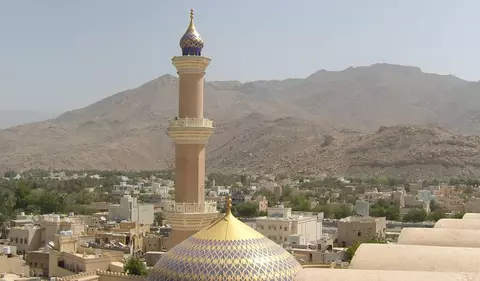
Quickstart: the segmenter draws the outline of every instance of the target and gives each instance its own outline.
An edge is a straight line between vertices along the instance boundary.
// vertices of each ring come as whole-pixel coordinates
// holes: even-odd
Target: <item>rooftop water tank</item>
[[[11,248],[8,246],[4,246],[3,249],[3,251],[2,251],[4,255],[8,255],[11,254]]]

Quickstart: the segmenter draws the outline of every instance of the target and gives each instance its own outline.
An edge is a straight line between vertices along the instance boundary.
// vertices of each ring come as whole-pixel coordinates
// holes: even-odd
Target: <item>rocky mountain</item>
[[[216,121],[216,129],[208,148],[208,166],[213,169],[288,172],[298,172],[363,175],[382,174],[393,176],[422,177],[472,175],[480,173],[477,163],[479,141],[476,136],[464,136],[459,134],[476,134],[480,132],[480,83],[465,81],[455,77],[424,73],[419,68],[384,64],[378,64],[367,67],[350,68],[336,72],[321,70],[304,79],[290,79],[279,81],[258,81],[243,83],[236,81],[206,82],[205,113]],[[64,113],[57,118],[44,122],[19,126],[0,131],[0,170],[38,168],[102,169],[161,169],[172,165],[173,145],[165,132],[168,117],[175,116],[177,109],[178,79],[170,75],[164,75],[137,88],[119,93],[84,108]]]
[[[0,129],[2,129],[29,123],[42,121],[47,119],[55,117],[57,115],[54,113],[49,113],[32,111],[20,110],[0,110]]]

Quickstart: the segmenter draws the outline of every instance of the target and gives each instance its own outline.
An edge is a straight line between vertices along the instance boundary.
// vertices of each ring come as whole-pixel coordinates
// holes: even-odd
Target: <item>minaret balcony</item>
[[[179,75],[186,74],[201,74],[203,75],[211,60],[211,59],[206,57],[200,56],[177,56],[172,58],[172,62],[176,68]]]
[[[176,229],[183,230],[192,230],[196,231],[200,230],[209,225],[218,217],[219,213],[217,210],[217,203],[212,201],[201,203],[177,203],[172,201],[168,206],[164,207],[164,213],[166,222]]]
[[[205,118],[179,118],[177,117],[169,120],[169,126],[167,130],[168,135],[178,144],[187,144],[192,143],[196,144],[200,143],[205,145],[212,134],[214,128],[212,120]]]
[[[209,119],[205,118],[188,118],[190,117],[182,118],[177,118],[179,117],[172,119],[169,120],[169,126],[172,127],[200,127],[213,128],[213,121]]]
[[[215,201],[208,201],[201,203],[182,203],[171,201],[164,208],[164,212],[169,213],[213,213],[217,212],[217,202]]]

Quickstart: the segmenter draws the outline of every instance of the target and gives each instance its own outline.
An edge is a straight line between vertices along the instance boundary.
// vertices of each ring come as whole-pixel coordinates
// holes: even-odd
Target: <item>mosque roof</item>
[[[215,281],[236,280],[249,281],[253,280],[260,281],[293,281],[301,267],[294,257],[286,251],[282,247],[253,229],[235,218],[230,211],[231,199],[229,199],[226,214],[209,226],[184,241],[166,253],[158,262],[149,276],[147,281],[173,281],[180,280],[185,281],[208,280]]]
[[[194,17],[194,13],[193,8],[190,13],[190,23],[185,33],[182,37],[179,44],[182,50],[182,55],[191,55],[200,56],[202,50],[204,46],[204,42],[195,27],[193,19]]]

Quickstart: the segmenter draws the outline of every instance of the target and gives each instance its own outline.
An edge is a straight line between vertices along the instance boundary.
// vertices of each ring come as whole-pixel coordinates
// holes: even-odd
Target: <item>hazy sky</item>
[[[229,1],[225,0],[185,1],[140,0],[0,0],[0,109],[24,109],[42,111],[60,111],[82,107],[122,90],[136,87],[163,74],[175,72],[170,60],[172,56],[181,54],[177,43],[188,25],[190,7],[196,10],[196,26],[205,41],[204,54],[213,58],[207,74],[207,80],[237,80],[282,79],[290,77],[305,77],[319,69],[340,70],[349,67],[383,62],[420,66],[424,71],[455,75],[468,80],[480,80],[480,1],[476,0],[360,0],[341,1],[305,0],[288,1],[258,0]]]

